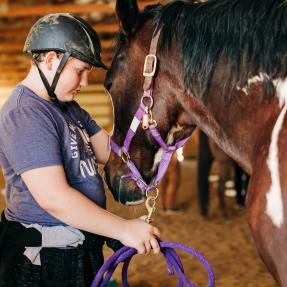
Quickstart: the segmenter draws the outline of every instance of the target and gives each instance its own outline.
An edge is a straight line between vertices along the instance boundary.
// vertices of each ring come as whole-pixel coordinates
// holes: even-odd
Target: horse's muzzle
[[[110,168],[105,168],[105,176],[106,182],[115,200],[121,203],[121,204],[130,205],[135,205],[143,203],[145,200],[145,192],[140,189],[137,185],[134,180],[130,179],[125,179],[120,175],[111,176],[109,169]]]

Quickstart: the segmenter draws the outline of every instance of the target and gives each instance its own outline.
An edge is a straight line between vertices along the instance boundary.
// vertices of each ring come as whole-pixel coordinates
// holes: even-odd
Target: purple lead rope
[[[206,269],[208,274],[209,280],[207,287],[213,287],[215,281],[214,274],[211,267],[205,257],[196,250],[192,248],[179,243],[159,241],[161,251],[165,257],[167,265],[168,275],[174,275],[176,272],[178,276],[178,282],[177,287],[181,287],[185,285],[188,287],[196,287],[196,285],[192,284],[189,280],[184,273],[182,262],[177,254],[174,249],[179,249],[191,254],[197,259],[204,265]],[[124,263],[122,271],[122,282],[124,287],[129,287],[127,277],[127,273],[128,267],[133,255],[137,253],[136,249],[128,247],[122,247],[109,258],[106,261],[98,272],[93,282],[91,287],[105,287],[111,278],[112,275],[118,264],[123,262]]]

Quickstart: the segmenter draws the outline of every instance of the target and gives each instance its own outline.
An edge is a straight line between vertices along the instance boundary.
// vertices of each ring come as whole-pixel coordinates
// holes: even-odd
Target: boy
[[[81,18],[67,14],[51,14],[42,18],[31,28],[23,50],[32,56],[32,66],[27,76],[15,89],[0,113],[0,164],[3,168],[7,187],[6,206],[0,225],[0,286],[34,286],[62,286],[90,286],[93,278],[103,262],[102,247],[106,237],[118,240],[123,244],[137,249],[139,254],[148,254],[152,248],[155,253],[159,253],[159,246],[156,237],[160,237],[158,229],[140,219],[126,220],[105,211],[105,197],[103,183],[97,169],[97,163],[106,164],[110,152],[109,137],[74,100],[80,89],[88,84],[88,75],[92,67],[105,68],[100,56],[101,49],[99,40],[93,28]]]

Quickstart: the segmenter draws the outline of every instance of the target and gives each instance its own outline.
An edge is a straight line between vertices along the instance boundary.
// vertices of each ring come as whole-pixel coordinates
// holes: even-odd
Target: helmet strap
[[[61,60],[54,77],[51,87],[51,89],[53,92],[54,94],[55,89],[59,79],[61,73],[68,60],[71,55],[69,52],[65,52],[65,53]]]
[[[61,110],[64,110],[65,108],[65,103],[59,100],[56,95],[55,93],[55,89],[59,79],[60,75],[70,56],[70,54],[69,52],[65,52],[65,53],[61,60],[56,72],[51,86],[50,85],[46,77],[37,64],[36,65],[37,68],[39,72],[39,74],[46,89],[48,93],[48,94],[51,98]]]

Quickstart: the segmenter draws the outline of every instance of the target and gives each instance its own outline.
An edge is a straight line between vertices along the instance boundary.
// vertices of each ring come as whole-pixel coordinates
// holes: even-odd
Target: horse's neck
[[[260,100],[258,95],[254,93],[248,96],[240,94],[240,90],[234,94],[230,100],[224,100],[220,94],[216,94],[213,89],[213,93],[207,94],[205,103],[197,102],[197,108],[191,110],[191,115],[198,126],[201,129],[221,147],[226,153],[243,167],[248,173],[252,173],[253,168],[256,159],[255,154],[261,146],[270,141],[272,130],[279,113],[278,101],[275,99],[265,102]]]

